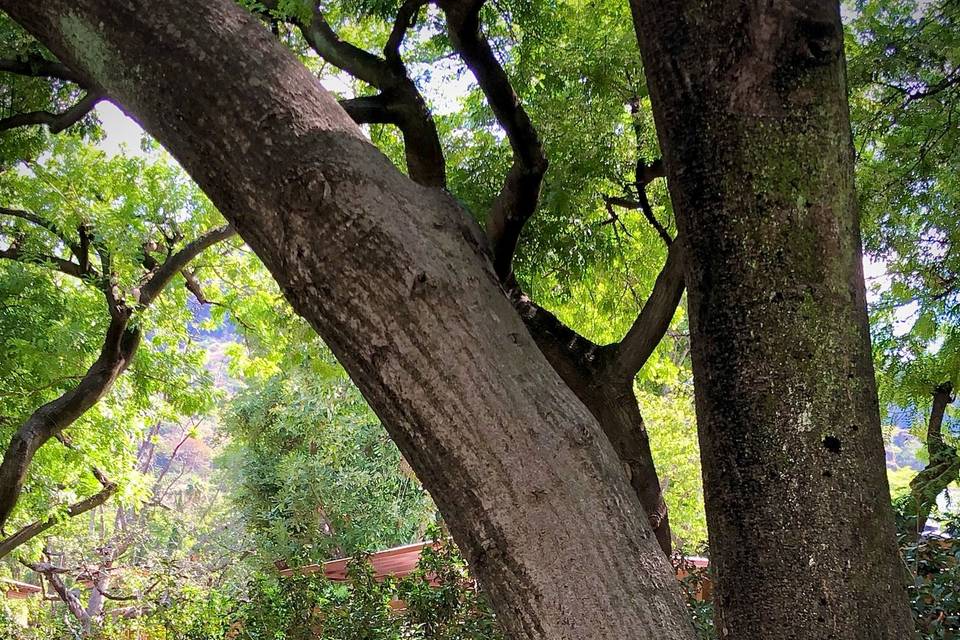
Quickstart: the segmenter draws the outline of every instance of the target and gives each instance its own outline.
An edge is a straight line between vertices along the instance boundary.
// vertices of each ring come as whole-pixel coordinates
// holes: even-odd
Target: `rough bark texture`
[[[492,248],[494,270],[513,300],[531,335],[552,366],[596,418],[613,446],[652,526],[662,550],[669,558],[672,548],[669,520],[646,431],[633,390],[633,382],[638,372],[663,337],[676,311],[683,289],[681,251],[673,252],[647,303],[631,331],[620,344],[602,348],[588,340],[528,299],[521,290],[513,272],[513,259],[518,250],[524,228],[537,209],[542,182],[549,163],[540,137],[483,31],[480,14],[484,0],[456,0],[437,3],[446,16],[447,30],[454,48],[475,77],[511,146],[513,162],[487,216],[486,232]]]
[[[176,156],[270,269],[295,308],[319,331],[354,379],[444,513],[453,534],[488,593],[504,627],[514,638],[693,638],[693,634],[670,569],[599,425],[547,363],[498,285],[482,233],[449,195],[408,181],[369,143],[335,101],[250,15],[228,0],[184,2],[51,1],[27,6],[13,0],[1,0],[2,6],[69,64],[88,71]]]
[[[638,497],[659,544],[667,558],[672,554],[672,544],[669,517],[650,447],[649,438],[633,388],[636,370],[620,368],[618,357],[626,342],[602,347],[591,342],[564,325],[553,315],[515,291],[514,302],[534,340],[553,368],[598,421],[604,434],[613,446],[631,486]],[[675,304],[669,310],[658,306],[659,314],[673,316],[676,308]]]
[[[867,324],[839,12],[836,2],[631,0],[679,228],[688,243],[687,279],[696,398],[712,562],[717,575],[717,627],[720,639],[906,639],[915,634],[898,566]]]

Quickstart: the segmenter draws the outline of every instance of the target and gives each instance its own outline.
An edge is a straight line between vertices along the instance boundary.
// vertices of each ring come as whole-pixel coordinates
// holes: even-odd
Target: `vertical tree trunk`
[[[912,513],[907,514],[917,541],[922,535],[931,512],[939,496],[946,490],[950,483],[956,481],[960,472],[960,458],[955,448],[944,443],[942,431],[944,417],[947,406],[954,401],[953,386],[949,381],[937,386],[933,392],[931,411],[928,423],[926,445],[929,463],[910,481],[911,495],[913,500]]]
[[[416,185],[400,174],[366,139],[316,79],[244,10],[231,1],[61,0],[25,4],[12,0],[0,0],[0,5],[62,58],[95,78],[172,152],[265,263],[293,305],[322,335],[358,385],[436,501],[506,629],[515,638],[692,640],[693,634],[675,579],[598,423],[547,363],[500,287],[480,230],[448,194]]]
[[[868,332],[846,94],[842,28],[836,1],[791,2],[784,0],[631,0],[680,231],[688,243],[687,280],[697,408],[712,559],[717,575],[717,627],[720,639],[906,639],[914,633],[898,566]]]

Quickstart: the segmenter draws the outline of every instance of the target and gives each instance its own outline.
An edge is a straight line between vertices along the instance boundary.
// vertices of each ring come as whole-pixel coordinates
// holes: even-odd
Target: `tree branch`
[[[45,520],[36,521],[23,527],[13,534],[0,542],[0,558],[6,557],[12,551],[62,521],[60,517],[52,517]],[[118,490],[118,486],[106,478],[98,469],[94,468],[93,472],[103,487],[101,491],[69,506],[66,512],[67,518],[72,518],[87,512],[107,502]]]
[[[425,101],[414,83],[409,77],[400,57],[399,47],[405,33],[413,23],[422,3],[416,0],[408,0],[401,8],[385,49],[386,60],[341,39],[326,21],[319,5],[315,4],[310,23],[294,20],[310,47],[326,61],[380,90],[380,96],[342,101],[341,105],[358,124],[378,123],[396,125],[403,134],[407,169],[412,180],[425,186],[442,187],[446,185],[445,161],[435,124]],[[268,8],[275,8],[276,1],[265,2]]]
[[[383,93],[373,96],[366,96],[340,100],[339,104],[357,124],[399,124],[400,120],[398,114],[391,109],[391,100]]]
[[[48,231],[61,241],[71,250],[78,259],[80,259],[81,248],[79,244],[73,241],[69,238],[54,224],[38,215],[28,211],[4,207],[0,207],[0,214],[25,220]]]
[[[495,271],[502,282],[507,282],[512,271],[512,263],[523,227],[537,207],[542,183],[548,164],[541,141],[533,125],[514,90],[507,75],[481,31],[480,16],[481,1],[459,2],[444,0],[439,3],[446,15],[450,39],[466,65],[472,71],[494,114],[506,134],[512,149],[514,161],[499,194],[493,204],[487,220],[487,233],[493,246]]]
[[[400,48],[407,31],[414,25],[420,9],[427,4],[425,0],[407,0],[400,7],[394,24],[383,51],[385,61],[393,67],[402,70],[406,74],[400,54]]]
[[[927,447],[935,452],[944,443],[943,439],[942,428],[946,407],[953,402],[955,398],[952,383],[946,382],[937,386],[934,390],[932,407],[928,422],[926,443]]]
[[[673,240],[664,226],[659,221],[656,217],[653,211],[647,195],[645,187],[639,187],[638,192],[638,202],[640,209],[650,225],[653,227],[664,242],[668,247],[672,244]]]
[[[172,255],[150,274],[140,289],[137,301],[139,308],[148,307],[175,275],[179,272],[193,259],[203,251],[216,243],[231,237],[237,232],[229,225],[225,225],[207,232],[186,245],[183,249]]]
[[[46,125],[52,134],[56,134],[77,123],[91,111],[105,96],[101,93],[91,90],[86,93],[84,97],[65,111],[60,113],[54,113],[47,111],[36,111],[19,114],[0,119],[0,132],[23,126],[40,125]]]
[[[59,574],[64,572],[63,570],[47,562],[38,562],[34,563],[21,559],[20,563],[46,578],[61,599],[67,606],[70,612],[80,621],[86,626],[90,618],[76,594],[67,589]]]
[[[52,401],[36,409],[14,434],[6,448],[0,468],[0,532],[6,523],[18,500],[21,489],[33,456],[40,447],[75,421],[109,391],[114,381],[128,366],[139,344],[140,332],[138,328],[128,328],[129,316],[128,312],[112,317],[106,333],[100,355],[87,371],[77,385]]]
[[[87,371],[77,386],[39,408],[21,425],[8,444],[0,469],[0,531],[7,520],[16,504],[31,461],[36,451],[52,437],[56,436],[98,402],[111,388],[117,377],[127,369],[140,343],[140,328],[128,326],[134,310],[118,298],[112,282],[104,282],[104,291],[110,307],[111,321],[106,333],[100,355]],[[137,309],[148,307],[173,277],[206,248],[233,235],[233,228],[227,225],[206,232],[171,256],[150,275],[141,288],[137,300]],[[105,249],[99,248],[104,272],[109,275],[111,258]]]
[[[642,159],[638,159],[635,172],[634,186],[638,195],[636,199],[626,197],[604,196],[604,201],[612,218],[616,218],[611,209],[612,205],[634,210],[640,210],[649,223],[655,230],[668,247],[673,241],[667,230],[656,217],[653,211],[646,192],[646,185],[655,179],[665,177],[662,160],[659,159],[650,164],[646,164]]]
[[[539,305],[523,293],[515,279],[511,276],[505,286],[510,299],[533,339],[552,367],[565,378],[576,373],[582,374],[594,369],[596,359],[601,352],[601,347],[565,324],[552,313]]]
[[[81,269],[80,265],[68,260],[51,255],[41,254],[33,254],[23,251],[15,244],[6,249],[0,249],[0,259],[6,259],[27,264],[41,265],[51,265],[58,271],[66,275],[81,279],[88,275]]]
[[[418,11],[426,3],[421,0],[408,0],[399,9],[397,18],[384,49],[386,58],[381,58],[340,38],[324,17],[321,5],[314,4],[310,21],[306,22],[295,16],[286,17],[291,23],[299,28],[305,40],[321,58],[340,69],[380,90],[379,96],[344,100],[339,103],[358,124],[393,124],[403,132],[407,169],[412,180],[425,186],[442,187],[446,185],[445,162],[436,127],[425,101],[414,83],[408,75],[399,53],[399,47],[407,30],[413,25]],[[277,10],[279,3],[275,0],[266,0],[263,4],[270,11]]]
[[[301,31],[304,38],[313,50],[326,61],[367,83],[382,90],[392,83],[393,75],[387,67],[384,60],[340,38],[326,20],[319,3],[314,3],[311,18],[308,23],[294,17],[294,23]],[[269,8],[274,8],[278,3],[274,1],[263,3]]]
[[[665,334],[675,314],[684,289],[685,250],[682,242],[675,242],[669,246],[666,263],[657,278],[652,291],[634,323],[621,342],[614,346],[614,354],[612,362],[612,373],[623,378],[633,378],[646,362]]]
[[[0,59],[0,72],[6,72],[28,77],[53,78],[75,83],[83,86],[87,84],[83,78],[58,61],[50,60],[38,54],[31,54],[11,59]]]
[[[951,483],[960,477],[960,456],[955,448],[947,445],[943,439],[942,428],[946,407],[954,401],[953,388],[949,381],[937,386],[933,391],[933,401],[928,422],[926,444],[928,455],[928,463],[910,482],[911,493],[916,511],[916,517],[913,521],[914,513],[908,514],[913,522],[914,530],[918,540],[921,536],[938,497]]]
[[[197,302],[202,305],[208,305],[212,303],[204,294],[202,286],[191,269],[185,268],[181,270],[181,274],[184,278],[185,282],[185,286],[189,292],[193,295]]]

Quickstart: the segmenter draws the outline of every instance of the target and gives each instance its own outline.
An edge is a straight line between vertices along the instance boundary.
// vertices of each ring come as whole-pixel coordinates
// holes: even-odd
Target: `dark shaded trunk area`
[[[688,246],[687,280],[697,409],[712,560],[717,578],[717,627],[720,637],[747,640],[902,639],[914,636],[895,544],[867,322],[839,10],[836,2],[633,0],[632,4],[679,228]]]

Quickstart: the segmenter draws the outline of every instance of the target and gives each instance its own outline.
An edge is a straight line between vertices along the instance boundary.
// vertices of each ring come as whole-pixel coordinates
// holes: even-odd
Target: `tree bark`
[[[498,284],[482,232],[449,194],[412,183],[367,142],[330,94],[248,14],[229,0],[183,2],[159,1],[56,0],[39,4],[0,0],[1,6],[66,62],[91,74],[172,152],[265,263],[297,311],[310,321],[340,359],[436,501],[487,593],[505,630],[515,638],[694,638],[675,580],[610,445],[595,420],[544,359]]]
[[[522,295],[514,292],[514,303],[536,343],[553,368],[597,420],[618,457],[629,482],[648,517],[648,521],[665,556],[671,557],[672,543],[669,516],[650,447],[649,438],[638,404],[633,386],[636,370],[621,365],[620,355],[633,351],[634,344],[626,342],[602,347],[587,340],[560,322],[557,318]],[[672,317],[676,309],[675,301],[669,309],[659,308],[660,313]],[[656,312],[645,307],[649,315]],[[622,348],[629,343],[630,349]]]
[[[837,3],[829,0],[805,2],[742,0],[631,0],[679,228],[688,245],[687,282],[696,397],[712,561],[717,578],[717,627],[720,639],[904,639],[915,635],[898,564],[868,332],[846,92],[842,29]]]

